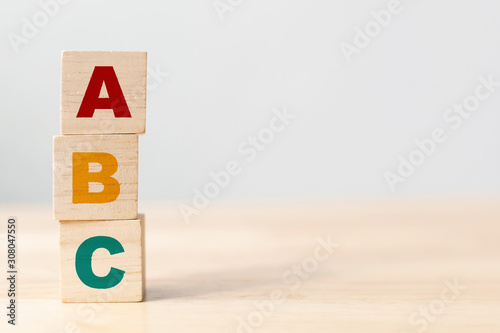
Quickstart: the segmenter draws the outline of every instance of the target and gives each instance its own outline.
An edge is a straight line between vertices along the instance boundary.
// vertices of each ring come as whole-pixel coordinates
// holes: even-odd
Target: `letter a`
[[[77,118],[92,118],[96,109],[112,109],[116,118],[130,118],[132,117],[119,83],[115,72],[113,66],[96,66],[93,72],[79,110],[77,114]],[[109,97],[105,98],[101,98],[99,97],[103,84],[105,84]]]

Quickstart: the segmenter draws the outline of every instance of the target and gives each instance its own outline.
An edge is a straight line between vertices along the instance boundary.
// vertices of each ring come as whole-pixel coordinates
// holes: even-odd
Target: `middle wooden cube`
[[[138,135],[71,135],[71,136],[54,136],[54,218],[60,220],[97,220],[136,219],[138,212],[137,202],[138,196]]]

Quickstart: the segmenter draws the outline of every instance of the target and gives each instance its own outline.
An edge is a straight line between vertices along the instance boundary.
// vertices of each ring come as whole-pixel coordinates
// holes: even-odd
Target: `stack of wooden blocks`
[[[143,300],[145,284],[144,215],[138,215],[138,135],[145,132],[147,69],[147,52],[107,52],[65,51],[62,55],[61,100],[61,136],[54,136],[54,216],[60,225],[60,254],[61,296],[63,302],[131,302]]]

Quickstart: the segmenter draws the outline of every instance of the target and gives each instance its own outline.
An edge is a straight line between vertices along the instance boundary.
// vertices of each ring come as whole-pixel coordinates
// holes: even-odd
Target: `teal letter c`
[[[97,289],[106,289],[111,288],[120,283],[123,278],[125,271],[111,267],[110,271],[106,276],[102,277],[97,276],[93,273],[92,266],[92,256],[95,251],[100,248],[104,248],[108,250],[111,255],[112,255],[124,252],[124,249],[120,242],[111,237],[103,236],[95,236],[84,241],[79,247],[76,253],[75,266],[77,274],[81,281],[89,287]]]

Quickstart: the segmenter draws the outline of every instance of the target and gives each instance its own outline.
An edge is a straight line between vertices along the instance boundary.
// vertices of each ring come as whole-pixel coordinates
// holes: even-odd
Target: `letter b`
[[[108,203],[116,200],[120,193],[120,185],[118,181],[112,177],[118,169],[118,163],[115,157],[109,153],[87,152],[75,152],[73,155],[73,204],[79,204],[86,203],[90,204],[95,203]],[[89,192],[89,182],[94,182],[101,183],[105,188],[100,192]],[[99,172],[90,172],[89,167],[89,163],[99,163],[103,169]]]
[[[223,170],[217,173],[211,172],[210,173],[210,177],[222,188],[224,188],[228,186],[231,180],[229,173],[224,170]]]
[[[59,11],[60,6],[59,5],[56,0],[43,0],[39,1],[39,4],[44,11],[51,17],[54,17]]]
[[[373,11],[370,13],[373,18],[383,27],[387,27],[390,23],[392,19],[391,14],[389,11],[385,10],[380,10],[378,13],[374,11]]]
[[[415,143],[419,149],[423,152],[428,156],[432,155],[434,152],[436,148],[436,146],[433,140],[429,139],[425,139],[421,141],[415,140]]]

